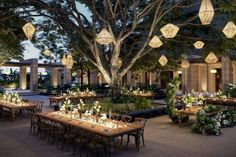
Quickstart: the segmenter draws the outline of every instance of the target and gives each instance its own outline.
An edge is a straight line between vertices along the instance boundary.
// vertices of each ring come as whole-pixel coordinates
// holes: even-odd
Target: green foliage
[[[166,99],[167,107],[166,109],[167,113],[172,120],[173,122],[177,122],[178,120],[176,113],[176,94],[180,84],[180,79],[176,77],[177,78],[175,78],[167,85],[166,94]]]
[[[133,98],[133,102],[136,110],[151,109],[152,108],[151,101],[145,98],[146,97],[141,97],[135,96]]]
[[[208,105],[204,107],[203,106],[203,110],[207,113],[211,113],[219,111],[221,108],[221,107],[213,105]]]
[[[234,110],[226,110],[222,112],[221,126],[224,127],[231,127],[236,125],[236,111]]]

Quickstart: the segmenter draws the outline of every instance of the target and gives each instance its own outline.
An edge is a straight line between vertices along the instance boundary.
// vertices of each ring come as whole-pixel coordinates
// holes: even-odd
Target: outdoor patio
[[[188,157],[192,156],[197,157],[210,157],[208,156],[220,157],[224,156],[231,157],[235,157],[236,131],[236,127],[232,128],[224,128],[221,136],[205,136],[198,134],[193,134],[189,125],[180,127],[176,125],[171,124],[171,120],[166,116],[162,116],[156,118],[148,119],[147,125],[145,129],[145,141],[146,147],[141,146],[140,152],[136,152],[134,148],[134,144],[130,144],[127,149],[114,150],[116,151],[111,154],[115,157],[123,156],[121,157],[144,157],[160,157],[166,156],[175,157]],[[68,152],[58,149],[55,145],[51,145],[40,139],[39,138],[29,134],[29,130],[30,124],[29,118],[18,118],[14,121],[1,121],[0,132],[0,152],[1,156],[6,157],[13,157],[17,156],[28,157],[43,157],[47,156],[54,157],[68,157],[73,156],[72,152]],[[30,96],[26,98],[32,99],[46,100],[46,96]],[[45,103],[44,111],[48,110],[48,103]]]

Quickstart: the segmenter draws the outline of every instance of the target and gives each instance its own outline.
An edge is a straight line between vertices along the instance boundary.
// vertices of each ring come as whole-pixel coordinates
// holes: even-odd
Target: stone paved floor
[[[113,152],[113,157],[236,157],[236,127],[232,128],[228,128],[222,129],[223,134],[220,136],[204,136],[192,133],[190,126],[183,126],[181,127],[171,124],[167,116],[157,117],[158,118],[149,119],[146,128],[145,133],[145,137],[146,147],[141,147],[139,152],[134,151],[134,145],[129,145],[128,149],[120,149]],[[71,152],[66,152],[56,148],[56,146],[48,144],[38,138],[28,134],[29,128],[29,119],[23,118],[18,117],[15,121],[11,122],[11,121],[0,120],[0,157],[72,157]],[[42,96],[36,97],[31,96],[30,99],[38,99],[47,101],[47,97]],[[44,106],[44,110],[48,110],[48,106]]]

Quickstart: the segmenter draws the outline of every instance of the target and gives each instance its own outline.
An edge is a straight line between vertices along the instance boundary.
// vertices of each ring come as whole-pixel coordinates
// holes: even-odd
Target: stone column
[[[182,71],[182,93],[185,94],[188,92],[188,67],[187,69],[183,68]]]
[[[213,64],[207,64],[207,79],[208,77],[207,82],[207,88],[208,92],[216,92],[215,89],[215,74],[210,72],[211,70],[215,69]]]
[[[69,69],[65,67],[64,70],[64,84],[71,84],[71,69]]]
[[[221,58],[222,66],[222,89],[224,92],[225,86],[227,83],[232,83],[233,81],[233,71],[232,62],[229,57],[223,57]]]
[[[59,73],[57,68],[51,68],[51,83],[54,88],[56,88],[58,86],[59,80],[58,81],[59,75],[58,77]]]
[[[234,62],[232,63],[233,69],[233,84],[236,84],[236,62]]]
[[[19,86],[21,90],[26,90],[27,86],[27,67],[25,66],[21,66],[20,69],[20,75],[19,82]]]
[[[38,89],[38,59],[33,59],[31,60],[32,62],[30,66],[30,90],[33,91],[37,91]]]

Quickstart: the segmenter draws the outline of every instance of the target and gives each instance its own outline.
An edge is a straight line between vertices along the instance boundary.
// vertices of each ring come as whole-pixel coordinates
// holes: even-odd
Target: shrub
[[[134,102],[133,100],[136,111],[137,110],[149,109],[153,107],[152,106],[150,100],[149,100],[144,97],[138,97],[134,96],[133,98]]]

